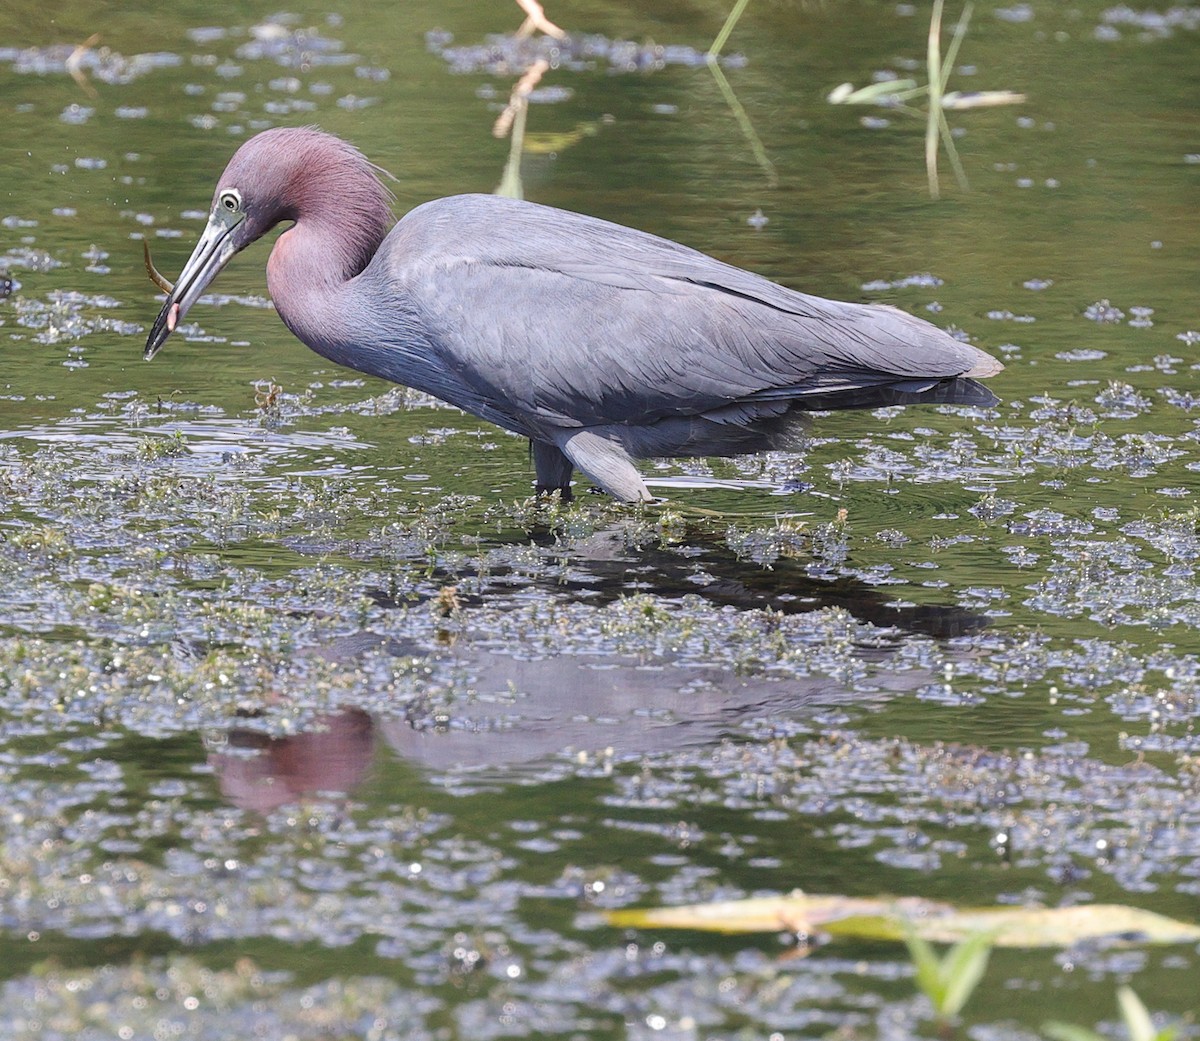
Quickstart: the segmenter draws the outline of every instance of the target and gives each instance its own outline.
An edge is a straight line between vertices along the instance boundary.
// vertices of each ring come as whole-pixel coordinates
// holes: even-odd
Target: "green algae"
[[[605,928],[600,909],[748,896],[794,886],[1053,906],[1100,898],[1187,917],[1196,899],[1198,736],[1195,320],[1187,241],[1188,144],[1154,113],[1178,109],[1192,54],[1150,41],[1081,38],[1105,17],[1030,8],[1030,25],[1003,16],[980,47],[981,72],[1028,50],[1029,125],[980,114],[960,148],[1006,159],[971,172],[980,190],[941,210],[912,205],[907,143],[883,131],[828,134],[817,78],[836,37],[862,42],[835,67],[878,68],[903,37],[905,12],[746,11],[747,66],[731,70],[782,176],[777,199],[760,198],[728,153],[727,119],[673,104],[696,85],[686,66],[620,79],[561,67],[570,124],[614,112],[606,133],[524,171],[531,193],[667,234],[813,292],[879,299],[963,328],[1006,362],[996,410],[900,409],[815,417],[804,452],[646,465],[659,504],[631,511],[578,489],[575,503],[534,498],[526,445],[418,394],[315,366],[272,316],[254,261],[191,313],[169,367],[139,367],[137,326],[156,310],[135,241],[149,235],[165,268],[181,261],[222,156],[259,121],[317,121],[349,135],[398,175],[403,202],[493,184],[502,157],[486,145],[486,81],[441,75],[445,41],[422,66],[420,35],[441,20],[470,40],[495,30],[494,12],[416,7],[197,28],[162,12],[159,59],[136,53],[147,28],[130,13],[107,12],[104,41],[76,58],[103,96],[83,106],[62,46],[10,36],[0,58],[15,152],[0,317],[8,369],[0,381],[0,939],[6,955],[0,1021],[12,1036],[613,1037],[911,1036],[918,1014],[905,961],[866,945],[789,960],[794,935],[736,944],[635,937]],[[995,962],[968,1029],[978,1038],[1025,1037],[1046,1017],[1090,1022],[1115,981],[1131,978],[1157,1009],[1193,1004],[1196,957],[1090,953]],[[644,16],[640,37],[675,40],[685,29]],[[789,130],[772,129],[754,99],[772,98]],[[579,9],[578,38],[610,13]],[[1103,62],[1120,100],[1088,74]]]

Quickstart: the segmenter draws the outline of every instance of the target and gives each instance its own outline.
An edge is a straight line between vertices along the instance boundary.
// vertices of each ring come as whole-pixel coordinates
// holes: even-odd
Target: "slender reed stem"
[[[738,0],[727,18],[722,28],[710,47],[706,55],[710,62],[720,54],[733,30],[748,4],[750,0]]]
[[[927,53],[927,69],[929,84],[928,110],[925,141],[925,157],[930,198],[940,199],[940,189],[938,173],[938,146],[940,125],[945,122],[942,108],[943,86],[941,52],[941,25],[944,0],[934,0],[928,36]]]

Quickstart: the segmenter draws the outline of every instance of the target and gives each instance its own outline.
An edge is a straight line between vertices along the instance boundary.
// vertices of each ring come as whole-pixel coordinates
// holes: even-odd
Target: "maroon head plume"
[[[342,255],[329,258],[331,268],[343,279],[355,276],[365,268],[395,222],[391,209],[392,195],[379,179],[382,172],[351,144],[312,127],[268,129],[245,142],[232,157],[214,192],[214,206],[223,191],[235,188],[242,197],[250,237],[257,238],[282,220],[306,221],[315,224],[336,223],[328,242]]]

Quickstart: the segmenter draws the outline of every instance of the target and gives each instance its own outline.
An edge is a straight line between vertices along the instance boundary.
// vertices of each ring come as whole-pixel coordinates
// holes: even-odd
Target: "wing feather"
[[[909,389],[959,375],[989,375],[1001,366],[987,355],[915,317],[889,307],[841,303],[799,293],[665,239],[578,214],[487,196],[459,196],[427,204],[406,216],[383,246],[391,282],[408,296],[448,377],[441,396],[476,412],[480,403],[511,417],[513,428],[652,422],[666,417],[718,413],[726,423],[741,414],[738,404],[815,401],[823,408],[838,397],[893,384]]]

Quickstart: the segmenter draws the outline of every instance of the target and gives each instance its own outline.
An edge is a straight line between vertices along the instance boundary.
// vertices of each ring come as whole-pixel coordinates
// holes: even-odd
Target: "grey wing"
[[[1000,367],[990,357],[918,319],[892,308],[839,303],[801,294],[666,240],[597,220],[542,207],[468,197],[484,226],[473,237],[438,241],[436,263],[408,264],[403,275],[431,342],[470,398],[456,403],[478,410],[478,403],[550,426],[588,426],[703,414],[735,421],[746,411],[777,410],[783,402],[816,408],[855,404],[854,396],[881,386],[928,386],[950,376],[990,374]]]

